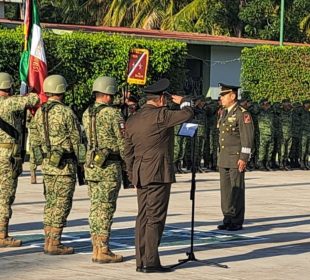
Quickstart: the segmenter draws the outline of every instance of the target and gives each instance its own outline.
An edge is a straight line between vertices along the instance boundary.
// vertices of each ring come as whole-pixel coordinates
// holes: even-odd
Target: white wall
[[[216,46],[211,46],[210,67],[210,88],[207,96],[211,96],[213,99],[217,99],[219,91],[218,84],[221,82],[226,84],[239,86],[240,82],[241,64],[240,59],[242,47]]]
[[[4,3],[2,2],[0,2],[0,18],[4,18]]]

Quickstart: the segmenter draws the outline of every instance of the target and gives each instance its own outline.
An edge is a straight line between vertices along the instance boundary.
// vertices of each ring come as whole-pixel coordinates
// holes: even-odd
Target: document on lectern
[[[195,134],[198,128],[198,124],[194,123],[183,123],[179,130],[177,135],[179,136],[190,137],[194,137]]]

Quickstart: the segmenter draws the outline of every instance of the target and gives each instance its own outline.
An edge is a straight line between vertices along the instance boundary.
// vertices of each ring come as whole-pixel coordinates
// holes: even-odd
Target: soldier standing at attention
[[[63,104],[63,100],[67,85],[66,80],[60,75],[51,75],[44,80],[43,89],[48,97],[48,101],[39,108],[35,115],[32,126],[33,128],[33,151],[36,163],[38,164],[42,163],[42,168],[44,188],[44,193],[46,201],[44,211],[44,226],[45,238],[44,253],[52,255],[60,255],[73,254],[75,250],[71,247],[67,247],[60,243],[63,229],[66,225],[67,218],[72,208],[72,201],[76,182],[77,164],[83,162],[81,156],[86,149],[81,144],[81,137],[77,118],[71,109],[67,106]]]
[[[290,170],[289,161],[288,162],[289,156],[289,150],[291,146],[292,142],[292,107],[289,99],[285,99],[283,100],[282,101],[282,105],[280,117],[281,123],[281,147],[279,155],[279,159],[280,169],[285,170]]]
[[[144,91],[147,95],[147,102],[136,114],[129,118],[126,124],[125,151],[125,158],[129,179],[137,189],[138,203],[138,214],[136,218],[135,243],[136,249],[136,272],[153,273],[170,272],[172,269],[161,266],[158,249],[164,229],[170,195],[171,185],[175,180],[173,162],[174,126],[193,118],[193,110],[191,107],[191,102],[187,102],[183,97],[176,95],[170,95],[173,102],[180,105],[181,110],[170,110],[166,107],[167,103],[167,97],[164,92],[169,87],[170,83],[168,79],[162,79],[145,88]]]
[[[219,84],[221,88],[220,94],[222,103],[225,109],[222,114],[219,120],[220,140],[220,150],[218,163],[220,175],[221,199],[221,206],[224,217],[223,224],[218,226],[218,230],[228,230],[232,231],[241,230],[243,227],[245,207],[245,185],[244,178],[246,166],[251,154],[252,149],[254,142],[254,129],[251,114],[237,103],[238,87],[223,84]]]
[[[8,230],[9,220],[12,215],[12,209],[11,207],[15,199],[15,195],[18,181],[18,177],[22,171],[21,145],[22,132],[18,129],[22,119],[18,118],[27,107],[34,107],[39,101],[37,94],[32,93],[27,96],[12,96],[13,92],[13,79],[9,74],[2,72],[0,74],[0,247],[17,247],[21,246],[21,241],[8,236]]]
[[[83,115],[83,124],[85,129],[88,142],[88,148],[85,167],[85,177],[88,182],[90,200],[91,204],[90,208],[89,221],[93,247],[93,252],[92,261],[99,263],[108,263],[123,262],[123,256],[112,253],[109,247],[109,241],[111,230],[113,216],[115,212],[117,199],[121,185],[122,167],[122,159],[124,151],[123,127],[124,121],[119,109],[112,105],[114,96],[117,91],[116,79],[109,77],[98,77],[94,82],[92,91],[95,96],[95,103],[88,108]],[[129,117],[132,118],[136,113]]]
[[[310,104],[310,100],[307,100],[303,101],[303,106],[301,122],[302,122],[302,127],[301,148],[301,158],[300,165],[301,169],[305,170],[309,170],[310,169],[309,160],[308,160],[310,152]]]
[[[261,109],[258,115],[259,135],[259,145],[258,162],[258,166],[260,170],[270,171],[271,169],[270,165],[272,156],[273,146],[274,140],[273,142],[273,138],[274,133],[272,120],[271,107],[271,103],[266,99],[262,99],[260,102]]]

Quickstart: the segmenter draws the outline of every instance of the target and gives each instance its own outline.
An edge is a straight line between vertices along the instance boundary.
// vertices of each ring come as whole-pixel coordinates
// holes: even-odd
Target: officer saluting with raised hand
[[[227,85],[220,83],[220,94],[221,102],[225,109],[223,110],[218,122],[220,151],[219,156],[218,163],[220,175],[221,199],[221,206],[224,217],[223,224],[218,226],[218,230],[228,230],[232,231],[241,230],[244,221],[245,203],[245,191],[244,172],[251,154],[254,140],[254,129],[251,114],[237,103],[238,87]]]
[[[174,126],[193,118],[193,110],[191,107],[191,103],[180,96],[174,95],[169,95],[165,92],[170,84],[169,79],[162,79],[145,88],[144,91],[147,96],[147,103],[142,108],[129,118],[126,124],[125,139],[125,158],[126,166],[130,181],[137,187],[138,207],[138,214],[136,220],[135,242],[136,250],[136,272],[152,273],[169,272],[172,269],[161,266],[158,249],[161,239],[165,224],[169,200],[171,185],[175,180],[173,161]],[[181,110],[169,110],[166,105],[168,97],[175,103],[180,105]]]

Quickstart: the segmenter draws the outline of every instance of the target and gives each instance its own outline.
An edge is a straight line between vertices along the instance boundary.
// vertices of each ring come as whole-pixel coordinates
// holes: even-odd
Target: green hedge
[[[76,103],[81,111],[86,108],[90,98],[92,81],[100,75],[107,75],[115,77],[122,88],[125,84],[126,78],[126,72],[129,50],[135,47],[147,48],[150,52],[150,59],[148,75],[148,82],[158,79],[162,77],[167,77],[171,80],[173,89],[182,89],[185,78],[185,59],[187,52],[186,44],[170,40],[162,40],[140,39],[128,36],[112,35],[101,33],[84,33],[80,32],[68,33],[61,35],[57,35],[49,31],[44,31],[44,40],[46,47],[46,51],[49,74],[62,74],[66,79],[69,85],[68,89],[69,93],[74,92]],[[23,36],[21,28],[14,30],[0,29],[0,71],[6,71],[13,75],[16,81],[19,81],[18,71],[19,61],[23,45]],[[66,104],[72,104],[72,94],[66,96]]]
[[[272,102],[280,101],[284,98],[289,98],[293,101],[300,101],[305,99],[309,99],[310,93],[310,47],[283,47],[261,46],[263,47],[247,48],[243,49],[241,57],[242,62],[241,79],[241,83],[243,88],[250,91],[253,99],[257,101],[263,98],[267,98]]]

